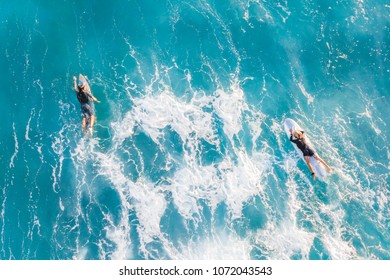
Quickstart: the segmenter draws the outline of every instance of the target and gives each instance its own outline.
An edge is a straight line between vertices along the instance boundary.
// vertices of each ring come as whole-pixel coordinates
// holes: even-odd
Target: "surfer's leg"
[[[310,162],[310,156],[306,156],[304,157],[307,164],[311,172],[313,179],[314,181],[316,177],[316,176],[313,168]]]
[[[87,122],[87,120],[84,116],[82,119],[82,128],[85,136],[87,136],[86,128]]]
[[[92,135],[95,121],[96,121],[96,119],[95,115],[92,115],[90,118],[90,125],[89,130],[91,135]]]
[[[328,171],[331,171],[331,169],[321,157],[316,154],[314,154],[313,157],[319,161],[326,167]]]

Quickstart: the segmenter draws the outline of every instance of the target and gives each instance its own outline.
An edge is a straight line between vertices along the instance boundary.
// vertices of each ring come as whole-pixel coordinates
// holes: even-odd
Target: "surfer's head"
[[[303,135],[301,131],[295,130],[293,132],[294,137],[297,138],[302,138]]]
[[[80,83],[79,81],[78,86],[81,90],[85,89],[85,83],[81,82]]]

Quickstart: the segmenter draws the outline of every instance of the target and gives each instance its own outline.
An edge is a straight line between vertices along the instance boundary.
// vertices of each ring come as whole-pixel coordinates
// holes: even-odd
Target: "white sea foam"
[[[19,145],[18,141],[15,127],[15,123],[13,121],[13,135],[15,144],[14,148],[14,152],[12,156],[11,157],[9,165],[10,168],[14,168],[14,160],[17,156],[19,149]]]
[[[244,239],[240,238],[236,235],[232,234],[228,234],[222,231],[213,233],[213,235],[199,241],[189,241],[189,243],[182,247],[180,252],[179,259],[204,260],[247,260],[251,259],[250,255],[252,248],[252,246],[249,239]]]
[[[223,160],[210,165],[203,165],[199,160],[199,146],[202,139],[213,145],[220,153],[220,145],[215,128],[215,120],[210,109],[214,108],[216,113],[223,121],[225,134],[233,141],[233,136],[238,134],[242,130],[243,113],[249,109],[243,98],[243,92],[235,82],[229,93],[219,90],[213,98],[196,92],[190,101],[180,100],[167,89],[157,94],[150,94],[143,97],[133,99],[134,106],[122,119],[111,124],[114,130],[115,148],[107,154],[98,154],[100,169],[100,175],[110,179],[116,189],[120,193],[122,208],[121,226],[113,226],[108,230],[107,237],[116,243],[118,247],[112,258],[122,258],[127,255],[128,247],[131,243],[128,235],[129,227],[126,221],[129,209],[135,209],[139,223],[138,230],[141,244],[140,249],[145,255],[149,254],[146,244],[153,242],[154,238],[159,238],[172,258],[181,258],[181,254],[162,235],[159,227],[161,218],[166,209],[165,191],[171,192],[176,208],[183,218],[197,222],[200,218],[198,200],[205,200],[214,212],[220,202],[226,202],[233,219],[241,217],[243,204],[263,189],[261,182],[263,173],[268,167],[268,155],[263,152],[254,151],[251,156],[242,148],[234,148],[234,159],[227,155]],[[126,163],[115,157],[115,149],[119,148],[124,139],[132,137],[136,127],[145,133],[163,150],[164,130],[168,126],[179,135],[184,145],[183,162],[180,162],[180,167],[166,183],[157,185],[150,182],[143,176],[135,182],[131,181],[123,172],[123,167]],[[250,129],[254,134],[253,143],[258,138],[261,132],[259,119],[260,113],[253,111],[246,120]],[[187,252],[186,256],[193,254],[198,255],[220,256],[215,247],[214,253],[206,248],[212,243],[219,244],[217,240],[211,239],[203,242],[208,245],[194,248],[204,248],[203,252]],[[249,259],[248,249],[236,253],[244,256]],[[249,244],[247,240],[236,240],[235,244]],[[169,151],[165,151],[167,157],[169,159]],[[237,238],[232,235],[228,238]]]
[[[263,253],[270,259],[289,259],[293,257],[297,257],[305,259],[309,258],[310,250],[314,240],[315,234],[306,230],[300,226],[297,217],[297,213],[301,208],[303,203],[299,197],[298,185],[296,183],[292,178],[293,178],[294,173],[289,173],[291,174],[286,184],[288,188],[289,196],[286,213],[281,214],[283,218],[280,222],[276,217],[270,216],[269,221],[264,229],[259,230],[255,235],[255,244],[258,244],[264,251]],[[272,211],[270,213],[274,212],[274,215],[281,210],[277,210],[276,212]]]
[[[240,151],[238,155],[238,161],[234,162],[228,158],[217,164],[210,166],[191,165],[180,169],[170,181],[169,189],[173,195],[175,204],[180,214],[188,220],[199,214],[198,200],[202,199],[206,200],[213,211],[215,210],[219,203],[224,202],[229,206],[233,219],[241,217],[242,211],[243,203],[253,196],[259,193],[263,188],[261,183],[261,179],[264,169],[264,163],[262,154],[255,155],[252,159],[245,152]]]
[[[298,86],[300,89],[302,93],[307,99],[308,104],[312,103],[314,100],[313,96],[310,95],[306,90],[303,84],[304,83],[299,82],[298,85]]]
[[[295,256],[304,259],[308,259],[310,251],[315,235],[302,229],[298,228],[296,224],[288,220],[284,220],[281,224],[274,223],[268,223],[267,228],[259,232],[256,237],[255,242],[260,245],[260,248],[264,248],[265,255],[267,255],[269,259],[287,260]]]
[[[354,259],[358,258],[357,252],[350,242],[346,241],[344,237],[345,227],[343,223],[344,219],[344,212],[336,205],[327,206],[322,204],[318,201],[313,201],[314,195],[312,191],[301,192],[298,186],[294,181],[290,181],[289,186],[289,190],[290,198],[288,202],[289,210],[288,215],[280,225],[275,227],[272,222],[265,231],[260,231],[257,237],[258,242],[265,248],[271,259],[289,259],[294,256],[299,256],[307,260],[314,244],[314,238],[318,238],[323,244],[325,251],[331,259]],[[298,218],[298,213],[303,211],[304,207],[310,209],[311,214],[304,216],[304,220],[306,220],[313,225],[313,229],[306,229],[298,225],[302,223],[302,217]],[[325,221],[320,216],[326,216],[329,220]]]
[[[100,169],[99,175],[108,178],[115,187],[120,197],[122,210],[121,213],[121,219],[118,225],[112,225],[108,228],[106,237],[110,239],[117,244],[116,251],[112,253],[112,258],[117,259],[125,259],[130,257],[130,251],[131,241],[129,233],[130,231],[130,225],[128,219],[129,211],[135,208],[139,224],[138,229],[141,245],[146,252],[145,245],[153,241],[154,238],[161,236],[160,227],[160,220],[166,208],[166,202],[163,194],[159,189],[154,187],[154,185],[142,180],[133,183],[123,172],[123,164],[112,154],[96,153],[97,158]]]
[[[343,236],[346,230],[347,230],[344,224],[345,213],[340,207],[334,208],[328,206],[322,205],[319,210],[332,218],[331,223],[333,224],[332,231],[328,229],[328,225],[322,224],[320,228],[321,230],[321,240],[329,254],[332,259],[342,260],[353,259],[359,259],[356,250],[350,242],[346,241]]]
[[[28,141],[32,139],[29,138],[30,124],[32,119],[35,114],[35,109],[34,107],[31,111],[29,120],[28,121],[26,126],[25,139],[26,140]]]
[[[223,127],[225,133],[229,138],[232,141],[233,136],[238,134],[238,133],[242,128],[242,114],[244,110],[248,110],[247,105],[244,100],[244,95],[242,89],[235,83],[231,86],[230,92],[226,92],[222,90],[217,90],[215,98],[213,104],[216,112],[220,118],[222,118],[224,126]]]
[[[169,125],[175,131],[184,139],[188,138],[191,132],[196,132],[198,138],[203,138],[210,143],[215,143],[215,137],[213,132],[211,114],[204,112],[203,108],[210,106],[211,99],[204,96],[196,96],[191,103],[186,103],[177,99],[170,91],[163,91],[159,96],[149,95],[144,98],[134,99],[134,107],[126,116],[122,122],[113,124],[116,132],[115,136],[122,139],[131,136],[133,132],[134,126],[138,125],[155,143],[159,143],[163,135],[163,129]]]
[[[78,260],[85,260],[87,256],[88,252],[88,249],[84,247],[77,251],[77,253],[74,257],[73,259]]]

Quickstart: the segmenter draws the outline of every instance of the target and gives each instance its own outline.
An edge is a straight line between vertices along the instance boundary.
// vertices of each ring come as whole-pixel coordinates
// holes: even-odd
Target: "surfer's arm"
[[[91,93],[93,92],[88,92],[89,97],[95,102],[100,103],[100,101]]]
[[[77,84],[77,79],[74,75],[73,78],[73,89],[76,91],[78,91]]]
[[[291,133],[290,135],[290,141],[296,144],[300,141],[299,138],[293,139],[293,135]]]
[[[92,100],[95,102],[100,103],[100,101],[96,98],[93,96],[92,95]]]
[[[88,93],[93,101],[96,102],[100,103],[100,102],[97,98],[93,96],[92,92],[90,92]],[[89,84],[91,84],[91,83],[88,77],[86,76],[84,76],[84,77]]]
[[[290,141],[294,143],[297,141],[293,139],[293,129],[288,130],[290,131]]]

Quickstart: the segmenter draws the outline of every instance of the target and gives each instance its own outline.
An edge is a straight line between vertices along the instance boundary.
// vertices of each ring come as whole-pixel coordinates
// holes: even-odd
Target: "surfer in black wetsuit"
[[[74,75],[73,79],[74,83],[73,87],[76,92],[79,103],[80,102],[82,113],[82,128],[85,136],[87,136],[87,133],[86,129],[89,122],[89,130],[91,136],[93,132],[93,130],[94,124],[96,120],[95,111],[93,102],[100,102],[99,100],[94,97],[92,93],[88,90],[87,89],[86,84],[81,82],[77,85],[77,79]]]
[[[315,181],[316,176],[313,168],[310,162],[310,157],[314,157],[315,159],[319,161],[326,167],[328,171],[331,171],[331,169],[320,156],[317,155],[313,148],[312,148],[308,145],[306,140],[305,137],[304,131],[301,131],[295,130],[290,129],[290,141],[296,144],[298,148],[302,151],[304,158],[311,172],[313,178]],[[295,139],[292,139],[294,135]]]

